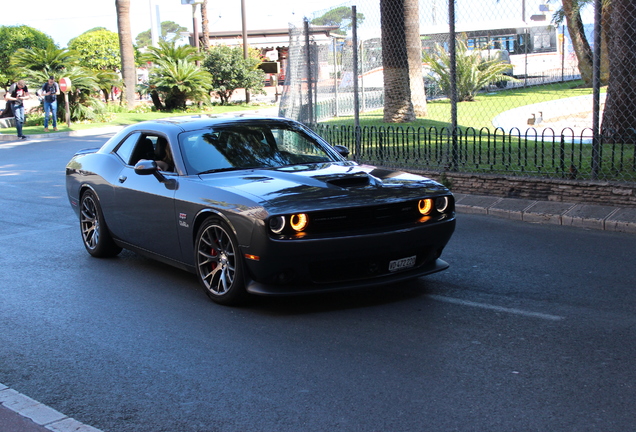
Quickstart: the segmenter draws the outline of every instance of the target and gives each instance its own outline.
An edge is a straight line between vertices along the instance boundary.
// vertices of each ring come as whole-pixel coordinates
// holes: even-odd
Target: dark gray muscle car
[[[71,206],[79,217],[82,239],[87,252],[96,257],[114,256],[124,248],[141,253],[194,273],[211,299],[221,304],[234,304],[244,300],[248,293],[265,295],[309,293],[384,284],[418,277],[445,269],[449,265],[439,258],[455,227],[454,198],[447,188],[422,176],[361,165],[346,159],[347,149],[329,144],[307,127],[295,121],[279,118],[216,117],[215,118],[187,117],[139,123],[121,130],[98,149],[83,150],[74,155],[66,167],[66,187]]]

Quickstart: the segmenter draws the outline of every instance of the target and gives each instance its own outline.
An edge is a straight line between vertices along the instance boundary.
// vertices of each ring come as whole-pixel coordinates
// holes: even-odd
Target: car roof
[[[245,124],[274,124],[278,123],[283,124],[293,124],[297,125],[298,123],[290,119],[275,117],[252,116],[244,115],[211,115],[199,114],[201,115],[182,116],[142,122],[135,125],[135,129],[146,129],[155,130],[178,129],[179,131],[190,131],[208,128],[213,126]]]

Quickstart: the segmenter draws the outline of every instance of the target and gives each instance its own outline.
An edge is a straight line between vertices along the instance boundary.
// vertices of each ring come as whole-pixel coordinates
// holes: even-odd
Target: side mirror
[[[135,173],[139,175],[150,175],[158,172],[158,168],[156,162],[153,160],[140,159],[135,165],[134,168]]]
[[[135,173],[139,175],[154,175],[157,180],[162,183],[166,183],[170,181],[160,172],[156,163],[154,160],[140,159],[134,167]]]
[[[334,149],[341,155],[346,158],[348,157],[350,153],[349,149],[345,146],[339,145],[333,145]]]

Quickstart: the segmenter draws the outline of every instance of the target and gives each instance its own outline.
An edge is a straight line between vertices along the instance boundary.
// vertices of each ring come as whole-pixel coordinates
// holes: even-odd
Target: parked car
[[[194,273],[210,298],[221,304],[236,304],[251,294],[269,295],[319,292],[389,283],[418,277],[445,269],[448,265],[440,257],[455,228],[454,196],[441,184],[421,176],[358,164],[346,159],[347,149],[329,144],[307,127],[295,121],[279,118],[231,117],[219,118],[187,117],[138,123],[121,130],[98,149],[83,150],[75,154],[66,167],[66,186],[70,204],[79,217],[82,241],[88,253],[96,257],[111,257],[126,248]]]

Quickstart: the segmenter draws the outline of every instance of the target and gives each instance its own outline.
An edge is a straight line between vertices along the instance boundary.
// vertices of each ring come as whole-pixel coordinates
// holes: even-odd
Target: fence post
[[[310,124],[314,124],[313,90],[312,81],[311,53],[310,41],[309,28],[309,22],[307,18],[305,18],[304,21],[305,40],[306,60],[307,88],[307,98],[308,106],[307,115],[308,119],[307,119]]]
[[[335,111],[334,116],[337,117],[339,116],[338,95],[338,73],[337,50],[337,38],[334,37],[332,40],[333,42],[333,50],[334,72],[334,84],[335,106]]]
[[[594,6],[595,10],[594,19],[594,39],[593,62],[593,131],[592,158],[592,180],[598,179],[601,164],[600,155],[600,100],[600,89],[601,79],[600,75],[601,69],[601,30],[602,8],[602,0],[595,0]]]
[[[456,59],[456,43],[455,20],[455,0],[449,0],[448,6],[449,20],[449,45],[450,69],[451,125],[451,136],[452,144],[450,170],[452,171],[456,171],[458,167],[458,159],[459,155],[458,148],[457,125],[457,108],[458,98],[457,94]]]
[[[355,138],[355,160],[359,161],[361,150],[360,120],[359,117],[359,106],[358,59],[358,48],[357,25],[357,9],[355,5],[351,7],[352,13],[352,35],[353,57],[353,76],[354,98],[354,116]]]

